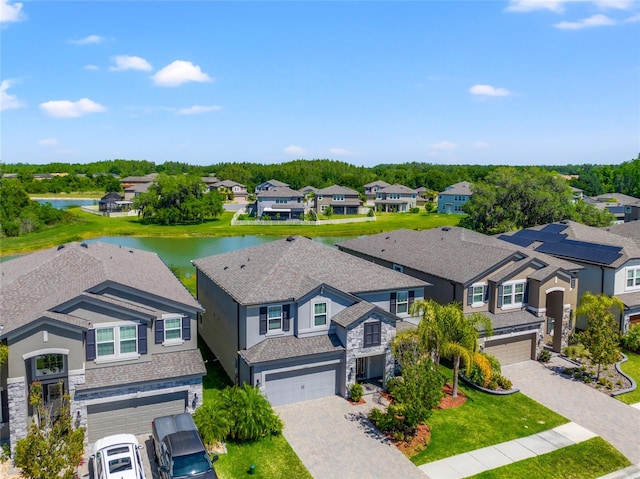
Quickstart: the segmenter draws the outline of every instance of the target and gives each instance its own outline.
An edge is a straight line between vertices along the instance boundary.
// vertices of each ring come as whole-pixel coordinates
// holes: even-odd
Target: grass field
[[[626,362],[621,365],[621,368],[624,373],[633,378],[637,386],[634,391],[616,396],[616,398],[625,403],[628,404],[640,403],[640,355],[632,352],[624,351],[628,358]]]
[[[0,256],[25,253],[70,242],[91,239],[103,236],[175,237],[206,237],[248,235],[265,235],[286,236],[294,234],[312,237],[319,236],[352,236],[373,234],[403,228],[421,230],[445,225],[454,226],[458,224],[461,215],[445,215],[420,213],[416,214],[406,213],[381,213],[376,222],[338,224],[317,226],[277,225],[279,224],[238,226],[231,226],[230,221],[234,213],[225,211],[220,217],[197,224],[169,226],[144,224],[136,217],[109,218],[83,212],[78,207],[67,210],[74,215],[77,221],[71,224],[53,227],[43,231],[19,237],[3,238],[0,244]]]

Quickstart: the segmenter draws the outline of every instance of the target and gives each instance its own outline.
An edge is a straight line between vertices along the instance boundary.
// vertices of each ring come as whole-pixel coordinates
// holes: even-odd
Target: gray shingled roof
[[[273,188],[269,190],[261,191],[255,196],[265,198],[280,197],[303,197],[304,195],[300,192],[284,186],[279,186]]]
[[[628,293],[617,295],[615,296],[620,299],[626,307],[630,308],[640,306],[640,292],[634,292],[632,293]]]
[[[369,314],[373,311],[377,309],[375,305],[365,301],[360,301],[344,309],[332,317],[332,321],[344,327],[347,327],[360,319],[364,316]]]
[[[514,327],[520,327],[526,325],[538,325],[545,320],[526,310],[517,310],[513,311],[503,312],[496,314],[489,312],[482,312],[491,319],[494,331],[494,334],[502,329]]]
[[[407,194],[417,194],[416,190],[414,190],[410,188],[400,184],[394,184],[379,190],[380,193],[384,193],[388,194],[392,193]]]
[[[452,185],[446,190],[439,193],[439,195],[472,195],[471,185],[468,181],[464,181]]]
[[[375,181],[374,181],[364,185],[364,187],[372,187],[377,186],[386,187],[390,184],[382,180],[377,180]]]
[[[111,365],[106,365],[102,367],[86,369],[85,374],[85,383],[76,387],[78,391],[112,387],[122,387],[124,379],[128,385],[159,380],[170,380],[174,378],[184,378],[190,376],[202,376],[206,374],[206,369],[200,352],[197,348],[191,350],[180,351],[151,355],[151,361],[129,362],[125,364]]]
[[[543,258],[543,263],[569,271],[582,268],[569,262],[538,253],[534,254],[529,250],[526,254],[514,245],[501,240],[466,229],[457,227],[443,227],[418,232],[418,231],[403,229],[355,239],[337,243],[338,248],[358,252],[416,270],[426,272],[435,276],[457,282],[461,284],[466,284],[489,272],[515,255]]]
[[[44,315],[48,311],[56,311],[56,307],[101,284],[111,281],[184,305],[183,307],[201,310],[201,306],[155,253],[98,242],[83,247],[80,243],[70,243],[61,247],[44,250],[0,263],[0,323],[4,326],[2,336]]]
[[[333,185],[328,187],[320,189],[316,191],[316,195],[333,195],[337,194],[352,195],[358,196],[359,194],[358,192],[352,189],[345,187],[337,185]]]
[[[640,221],[636,220],[637,221],[633,221],[620,224],[612,225],[602,228],[604,230],[617,235],[626,237],[634,240],[640,244]]]
[[[317,355],[317,354],[344,351],[344,347],[337,336],[333,334],[329,335],[323,334],[322,335],[300,338],[293,336],[289,336],[274,338],[268,338],[248,349],[239,351],[240,355],[245,359],[248,364],[253,364],[290,358]]]
[[[195,266],[241,304],[258,304],[295,299],[299,298],[320,285],[326,284],[344,292],[356,294],[366,292],[427,287],[428,283],[422,281],[337,250],[301,236],[294,236],[289,238],[263,244],[252,247],[198,259],[192,262]]]
[[[245,186],[245,185],[239,183],[232,180],[218,180],[214,183],[213,187],[219,187],[221,186],[230,188],[234,186],[246,187]]]
[[[289,187],[289,184],[275,179],[271,179],[260,184],[262,185],[265,184],[269,184],[273,186],[274,187]]]

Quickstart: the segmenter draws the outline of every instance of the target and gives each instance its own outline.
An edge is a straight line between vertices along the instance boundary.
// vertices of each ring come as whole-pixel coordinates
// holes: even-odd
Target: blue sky
[[[364,166],[412,161],[447,164],[546,164],[619,163],[635,158],[640,150],[640,2],[625,0],[408,1],[225,2],[203,1],[0,1],[1,156],[4,163],[90,162],[117,158],[183,162],[206,165],[238,161],[278,163],[296,159],[330,158]]]

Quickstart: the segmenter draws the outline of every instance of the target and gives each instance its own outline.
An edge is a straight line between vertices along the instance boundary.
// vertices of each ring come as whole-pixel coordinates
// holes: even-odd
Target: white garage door
[[[186,391],[167,394],[112,402],[87,406],[88,421],[87,425],[89,442],[92,443],[101,438],[110,435],[123,433],[140,434],[151,434],[151,421],[156,417],[181,413],[185,412],[186,400]]]
[[[533,358],[536,334],[534,333],[530,335],[519,336],[491,341],[487,341],[483,352],[493,355],[499,359],[501,365],[505,365],[532,359]]]
[[[307,369],[268,374],[266,375],[265,384],[266,395],[272,405],[279,405],[308,400],[337,394],[337,371],[338,365],[328,365],[325,366]]]

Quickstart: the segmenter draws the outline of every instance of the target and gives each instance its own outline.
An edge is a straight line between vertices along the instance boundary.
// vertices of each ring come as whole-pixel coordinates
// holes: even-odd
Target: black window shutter
[[[502,307],[503,295],[503,287],[501,284],[498,289],[498,307],[500,308]]]
[[[288,331],[290,330],[290,305],[283,305],[283,331],[287,332]]]
[[[266,334],[267,330],[267,307],[260,307],[260,319],[259,334],[263,335]]]
[[[8,396],[8,392],[6,389],[0,392],[0,401],[2,412],[2,416],[0,419],[3,422],[9,422],[9,417]]]
[[[190,317],[186,316],[185,315],[182,319],[182,339],[185,340],[190,340],[191,338],[191,332],[190,334],[191,326],[191,321]]]
[[[147,353],[147,329],[146,324],[139,324],[137,328],[138,334],[138,354],[142,355]]]
[[[484,285],[483,288],[483,300],[485,303],[488,302],[489,298],[489,289],[487,285]]]
[[[414,290],[410,290],[409,292],[409,296],[408,305],[409,309],[410,309],[415,299],[415,292]]]
[[[96,332],[94,328],[85,332],[85,344],[86,360],[91,361],[96,359]]]
[[[25,361],[26,375],[27,382],[28,388],[28,394],[30,394],[32,386],[33,378],[33,363],[35,360],[35,358],[30,358]],[[33,415],[33,406],[29,400],[28,409],[28,415],[31,416]]]
[[[523,303],[528,303],[529,289],[529,282],[525,283],[523,298]]]
[[[393,314],[397,313],[396,312],[396,299],[397,295],[396,292],[392,292],[391,294],[390,301],[390,312]]]
[[[379,322],[373,324],[373,335],[372,342],[373,340],[373,345],[380,345],[381,343],[381,322],[377,321]]]
[[[372,331],[371,324],[365,324],[364,327],[364,346],[366,347],[371,345],[372,343]]]
[[[164,341],[164,320],[160,319],[156,319],[155,332],[155,344],[162,344]]]
[[[471,305],[473,302],[473,290],[474,290],[473,286],[469,286],[468,291],[468,302],[467,300],[468,305]]]

